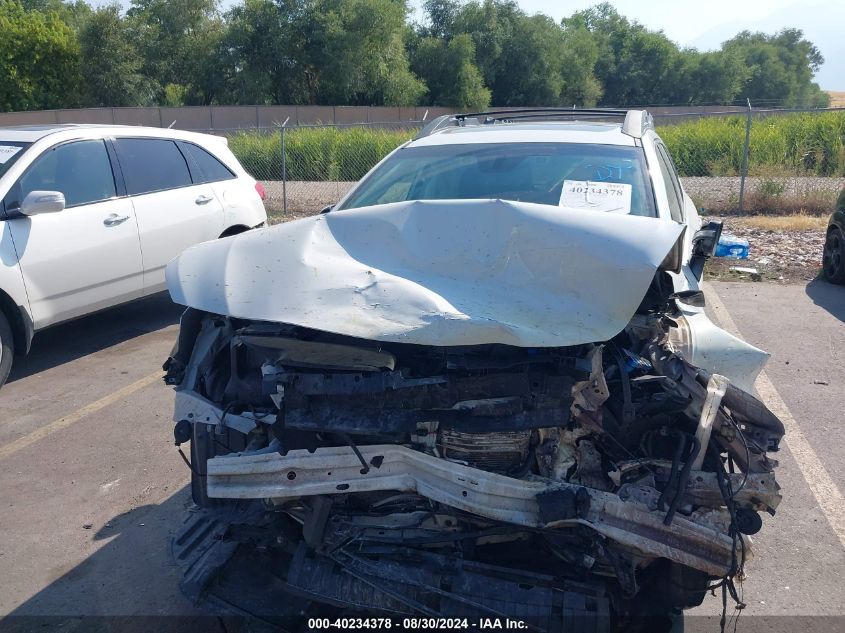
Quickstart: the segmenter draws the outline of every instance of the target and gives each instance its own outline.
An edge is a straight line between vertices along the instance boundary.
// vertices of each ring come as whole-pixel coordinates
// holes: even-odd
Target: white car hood
[[[683,230],[681,224],[653,218],[559,209],[553,206],[495,200],[413,201],[331,212],[191,247],[167,266],[167,283],[174,302],[213,313],[247,319],[291,324],[371,340],[439,346],[497,343],[526,347],[566,346],[610,339],[625,327],[641,301],[655,273]]]

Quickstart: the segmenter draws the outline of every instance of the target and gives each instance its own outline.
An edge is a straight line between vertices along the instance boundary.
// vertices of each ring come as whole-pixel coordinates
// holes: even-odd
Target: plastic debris
[[[748,240],[741,238],[729,233],[722,233],[717,246],[715,254],[718,257],[732,257],[738,259],[747,259],[749,252],[749,244]]]
[[[746,267],[739,267],[735,266],[729,268],[730,271],[738,273],[744,275],[750,275],[752,281],[762,281],[762,276],[756,268]]]

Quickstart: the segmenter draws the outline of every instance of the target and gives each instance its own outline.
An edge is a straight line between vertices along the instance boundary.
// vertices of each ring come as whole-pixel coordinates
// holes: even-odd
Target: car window
[[[114,177],[104,140],[88,140],[66,143],[48,150],[33,162],[13,189],[13,195],[16,199],[12,204],[16,207],[31,191],[58,191],[64,194],[67,208],[102,201],[115,197],[116,193]]]
[[[235,175],[218,159],[210,153],[202,148],[191,143],[183,142],[179,142],[178,145],[187,159],[193,178],[194,183],[204,183],[221,181],[235,178]]]
[[[120,138],[115,140],[115,146],[129,195],[136,195],[172,189],[191,185],[192,181],[187,162],[174,141],[165,139]]]
[[[0,140],[0,176],[2,176],[18,159],[31,144],[13,141],[12,142]]]
[[[679,222],[683,222],[683,198],[682,191],[673,166],[666,150],[661,144],[656,144],[656,149],[659,165],[663,178],[664,184],[669,202],[670,214],[673,220]]]
[[[641,147],[569,143],[485,143],[401,148],[367,176],[341,208],[354,208],[410,200],[475,199],[502,199],[551,205],[566,209],[590,210],[656,217],[653,196]]]

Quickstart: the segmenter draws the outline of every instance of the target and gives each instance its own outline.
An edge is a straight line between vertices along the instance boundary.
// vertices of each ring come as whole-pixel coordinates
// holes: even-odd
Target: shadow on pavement
[[[171,548],[172,538],[180,533],[195,515],[189,486],[185,486],[160,503],[140,506],[118,515],[102,524],[92,526],[92,542],[107,541],[95,551],[5,616],[0,615],[0,633],[44,633],[52,630],[67,633],[277,633],[287,631],[287,627],[261,618],[252,617],[229,607],[225,600],[215,606],[205,602],[200,606],[189,601],[181,592],[179,586],[184,570],[177,562]],[[262,608],[261,601],[266,599],[253,583],[244,583],[244,591],[255,592],[251,605]]]
[[[186,633],[205,631],[224,631],[217,618],[201,611],[180,594],[178,583],[182,572],[170,556],[170,537],[177,532],[188,515],[186,508],[191,506],[190,492],[187,486],[160,503],[141,506],[114,517],[102,525],[94,525],[93,542],[107,541],[92,554],[37,593],[0,621],[1,633],[14,632],[60,630],[66,633],[99,633],[107,631],[180,631]]]
[[[8,383],[69,362],[130,339],[177,323],[184,307],[174,304],[165,292],[49,328],[35,335],[29,356],[15,358]]]
[[[815,304],[824,309],[841,321],[845,323],[845,286],[832,284],[820,279],[815,279],[808,284],[805,290],[807,295],[812,299]]]

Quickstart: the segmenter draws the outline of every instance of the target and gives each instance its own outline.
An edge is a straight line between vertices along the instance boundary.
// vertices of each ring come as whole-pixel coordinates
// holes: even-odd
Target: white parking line
[[[764,370],[756,380],[755,387],[760,398],[783,423],[786,431],[784,442],[794,457],[804,479],[808,485],[831,528],[845,548],[845,500],[814,450]],[[727,309],[714,289],[708,284],[702,284],[707,303],[715,310],[715,315],[723,329],[741,338],[741,334]]]
[[[87,416],[98,411],[115,402],[151,384],[162,377],[163,373],[159,370],[148,375],[118,390],[111,393],[96,401],[84,406],[69,414],[35,430],[0,448],[0,459],[5,458],[58,431],[66,428]]]

